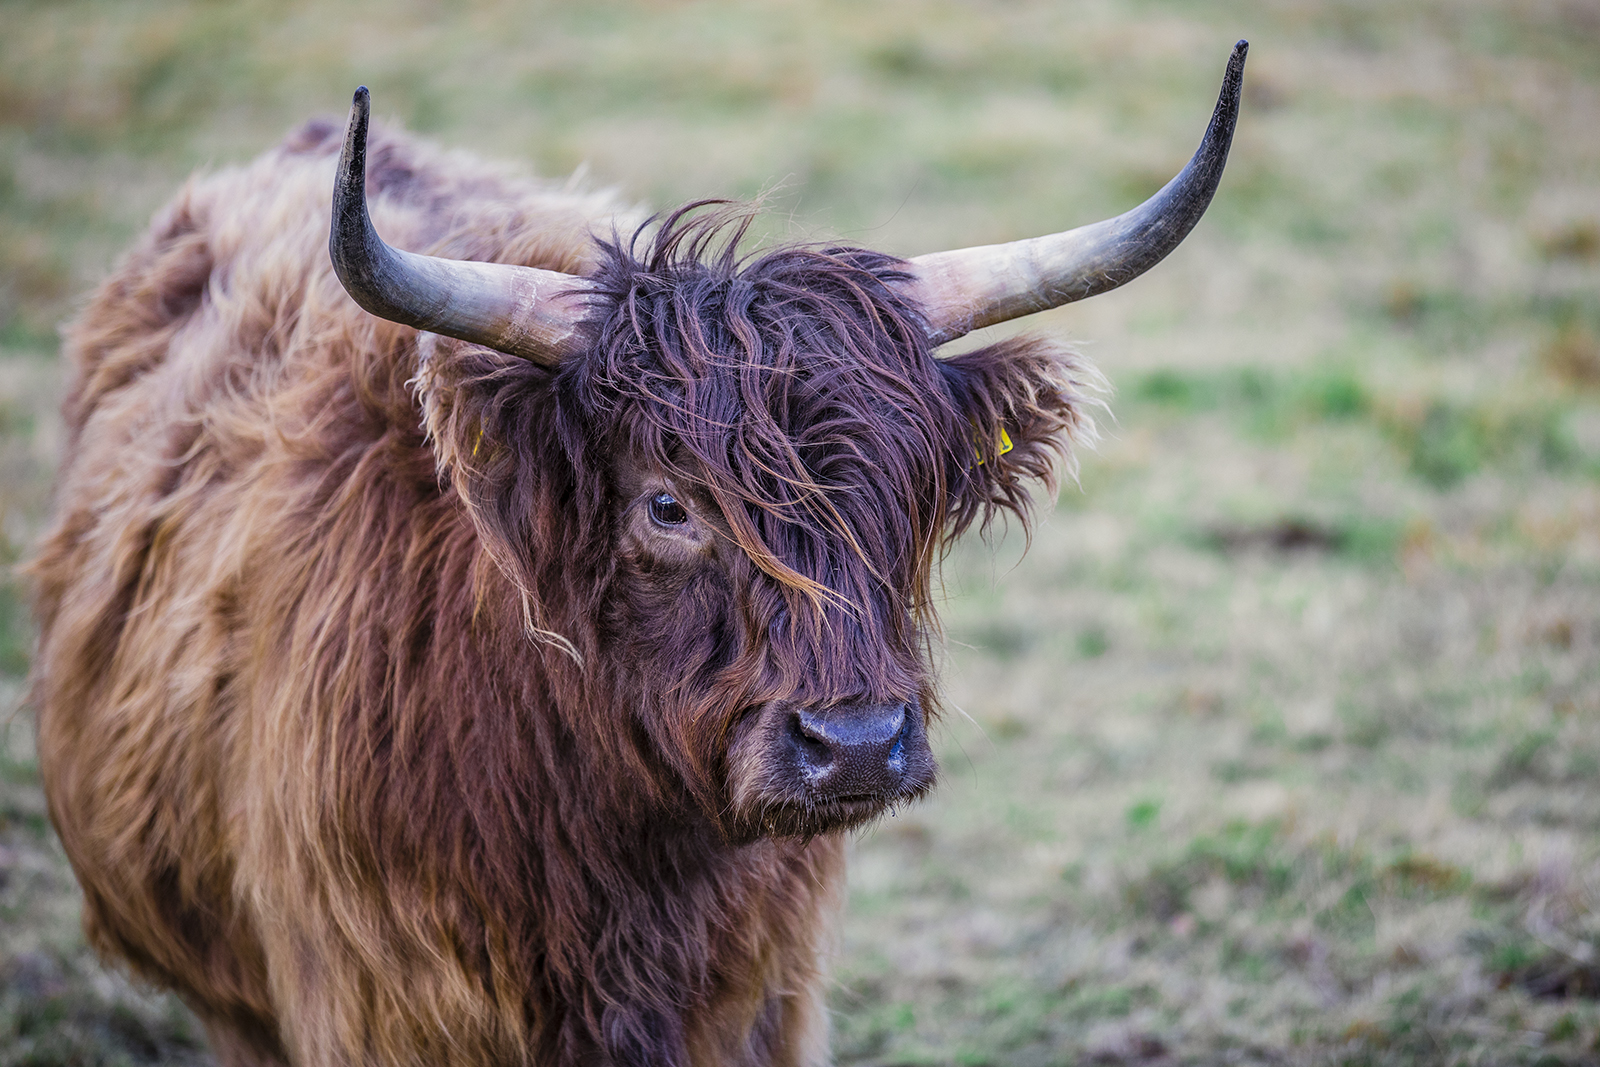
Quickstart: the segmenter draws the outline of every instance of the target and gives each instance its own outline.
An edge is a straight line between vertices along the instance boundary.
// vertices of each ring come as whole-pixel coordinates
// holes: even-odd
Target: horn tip
[[[1248,39],[1240,39],[1234,47],[1226,68],[1222,95],[1222,99],[1235,99],[1239,96],[1242,85],[1243,72],[1249,47]]]
[[[361,110],[365,110],[369,107],[370,101],[370,93],[367,86],[361,84],[354,92],[352,100],[352,106]]]

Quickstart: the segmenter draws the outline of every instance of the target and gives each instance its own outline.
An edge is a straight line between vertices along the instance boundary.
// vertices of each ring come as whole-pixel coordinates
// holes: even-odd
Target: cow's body
[[[608,1034],[615,1054],[680,1035],[695,1063],[821,1060],[827,1027],[818,998],[818,952],[837,902],[841,849],[836,837],[769,840],[730,850],[703,819],[672,825],[631,798],[628,760],[540,714],[575,663],[526,637],[515,591],[483,557],[466,511],[440,477],[417,410],[415,333],[362,313],[334,280],[325,249],[337,130],[312,128],[251,167],[192,182],[70,332],[78,380],[66,409],[71,439],[58,493],[59,524],[39,557],[41,753],[54,817],[86,891],[88,931],[97,949],[180,991],[208,1022],[215,1044],[310,1063],[582,1063],[600,1056],[583,1039]],[[407,245],[571,270],[593,265],[592,227],[611,203],[498,178],[480,166],[392,138],[374,153],[379,223]]]

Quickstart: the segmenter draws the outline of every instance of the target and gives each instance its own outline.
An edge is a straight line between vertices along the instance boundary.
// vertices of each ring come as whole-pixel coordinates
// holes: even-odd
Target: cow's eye
[[[681,504],[670,494],[663,492],[655,495],[650,501],[649,510],[652,520],[660,526],[679,526],[688,522],[688,514]]]

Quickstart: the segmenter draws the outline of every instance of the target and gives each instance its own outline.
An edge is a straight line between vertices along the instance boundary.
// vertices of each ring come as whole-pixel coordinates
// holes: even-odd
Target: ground
[[[341,114],[355,84],[372,86],[376,111],[454,146],[603,185],[657,207],[707,195],[768,197],[767,240],[836,236],[903,254],[1031,235],[1122,211],[1174,173],[1200,136],[1232,41],[1252,40],[1245,106],[1228,174],[1210,215],[1174,256],[1134,286],[1025,324],[1078,342],[1111,382],[1102,440],[1033,535],[962,544],[946,567],[949,708],[938,733],[945,778],[935,797],[858,836],[833,994],[838,1059],[844,1064],[1600,1064],[1600,11],[1591,0],[1013,0],[1006,2],[269,3],[2,1],[0,79],[0,550],[15,561],[43,524],[59,434],[55,328],[188,171],[249,158],[308,113]],[[0,585],[0,695],[11,718],[0,768],[0,1064],[203,1063],[203,1042],[183,1009],[100,968],[78,933],[76,888],[44,815],[20,687],[31,639],[19,580]]]

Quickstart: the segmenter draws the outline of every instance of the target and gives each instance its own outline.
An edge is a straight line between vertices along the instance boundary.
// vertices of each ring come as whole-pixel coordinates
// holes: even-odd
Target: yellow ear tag
[[[998,455],[1004,455],[1013,449],[1014,445],[1003,425],[1000,429],[1000,445]],[[976,464],[980,466],[984,464],[985,460],[980,448],[975,448]]]

